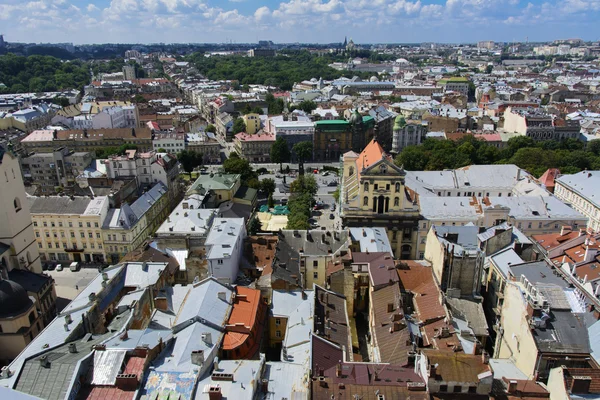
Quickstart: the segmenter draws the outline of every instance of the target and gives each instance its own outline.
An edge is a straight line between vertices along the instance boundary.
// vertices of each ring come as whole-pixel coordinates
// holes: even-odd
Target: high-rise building
[[[132,65],[124,65],[122,70],[123,74],[125,80],[132,80],[136,79],[136,74],[135,67]]]
[[[0,34],[0,48],[6,47],[5,46],[5,42],[2,34]]]

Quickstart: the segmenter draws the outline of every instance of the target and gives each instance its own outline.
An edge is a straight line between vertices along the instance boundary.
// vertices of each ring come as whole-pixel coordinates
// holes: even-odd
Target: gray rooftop
[[[483,308],[481,303],[472,300],[448,297],[445,299],[453,317],[466,321],[469,327],[476,336],[486,336],[489,334],[488,327]]]
[[[567,282],[560,276],[555,275],[544,259],[540,261],[530,262],[517,265],[510,265],[510,272],[518,281],[523,274],[531,284],[535,285],[536,283],[549,284],[553,284],[565,288],[568,286]]]
[[[584,171],[570,175],[562,175],[556,179],[556,181],[574,191],[585,198],[597,207],[600,207],[600,171]]]
[[[280,236],[280,240],[288,243],[290,247],[296,251],[302,250],[305,256],[310,256],[334,254],[340,250],[346,248],[349,241],[349,234],[348,230],[336,231],[311,230],[307,231],[283,230]]]
[[[82,215],[86,210],[92,200],[88,197],[75,197],[72,199],[67,196],[53,196],[49,197],[29,197],[30,205],[30,210],[31,214],[49,214]]]
[[[591,352],[588,333],[582,315],[573,313],[569,310],[565,311],[552,310],[551,315],[551,319],[546,321],[546,329],[536,328],[533,336],[540,352],[589,354]]]

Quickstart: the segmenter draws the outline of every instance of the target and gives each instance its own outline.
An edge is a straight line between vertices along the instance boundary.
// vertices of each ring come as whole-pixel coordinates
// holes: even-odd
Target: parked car
[[[48,269],[48,264],[46,263],[42,263],[42,271],[47,271]]]
[[[56,266],[56,271],[60,272],[61,270],[62,272],[63,268],[62,264],[58,264],[57,268]]]
[[[335,217],[333,213],[332,212],[329,216],[330,221],[331,220],[335,219]]]
[[[72,262],[70,265],[70,269],[72,272],[76,272],[78,271],[80,267],[80,263],[78,262]]]
[[[331,212],[332,211],[335,211],[336,207],[335,203],[332,203],[330,207]]]
[[[330,187],[334,187],[338,186],[338,182],[334,180],[335,181],[333,181],[330,182],[326,185]]]
[[[49,261],[47,264],[47,268],[50,272],[51,271],[55,270],[57,265],[56,261]]]

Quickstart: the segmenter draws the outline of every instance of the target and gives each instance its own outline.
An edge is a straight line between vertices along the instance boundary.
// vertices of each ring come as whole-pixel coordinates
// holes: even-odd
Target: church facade
[[[402,259],[415,259],[417,248],[417,233],[420,216],[416,193],[405,187],[405,171],[394,164],[391,158],[374,138],[360,154],[353,151],[346,152],[342,157],[342,168],[343,172],[340,188],[340,211],[345,227],[381,227],[386,228],[388,236],[393,248],[395,257]]]

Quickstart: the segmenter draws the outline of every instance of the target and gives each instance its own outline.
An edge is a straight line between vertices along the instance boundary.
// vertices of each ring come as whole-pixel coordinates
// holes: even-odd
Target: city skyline
[[[213,0],[91,0],[41,0],[22,3],[15,0],[2,0],[0,7],[0,19],[5,40],[12,42],[71,42],[75,44],[108,43],[251,43],[260,40],[271,40],[281,43],[329,43],[342,42],[344,35],[358,43],[413,43],[422,42],[463,43],[490,40],[505,42],[541,42],[576,37],[590,41],[600,40],[600,30],[595,23],[600,16],[600,0],[535,1],[509,0],[419,0],[415,1],[399,0],[303,0],[278,1],[274,0],[232,0],[221,2]]]

